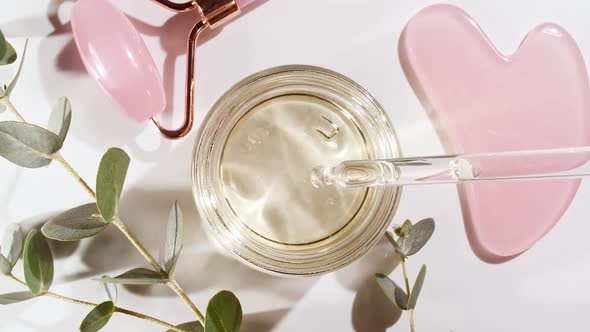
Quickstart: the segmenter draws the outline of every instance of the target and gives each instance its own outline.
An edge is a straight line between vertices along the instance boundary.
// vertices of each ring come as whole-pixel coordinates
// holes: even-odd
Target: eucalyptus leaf
[[[9,248],[7,253],[5,257],[8,261],[12,267],[14,267],[21,255],[23,246],[23,237],[21,229],[18,224],[11,224],[6,227],[2,243],[2,248]]]
[[[9,224],[6,228],[3,236],[1,248],[8,248],[6,256],[2,254],[2,250],[0,248],[0,273],[5,275],[11,273],[14,266],[20,257],[22,249],[23,243],[22,234],[20,228],[18,224]]]
[[[15,50],[11,44],[6,41],[4,34],[0,30],[0,65],[4,65],[11,64],[15,62],[17,58],[17,55]]]
[[[419,296],[424,282],[427,270],[426,265],[422,265],[411,292],[410,297],[408,301],[408,309],[414,309],[416,305]]]
[[[118,209],[119,199],[122,191],[130,161],[129,156],[122,150],[118,148],[110,148],[104,155],[101,160],[97,177],[97,185],[96,192],[98,208],[104,219],[108,222],[112,222],[114,218],[118,215]]]
[[[410,220],[406,220],[402,225],[394,230],[397,236],[398,235],[400,237],[407,237],[411,232],[412,228],[412,224]]]
[[[104,230],[110,224],[105,222],[98,210],[96,203],[90,203],[69,210],[45,223],[42,229],[43,234],[48,238],[60,241],[75,241],[95,236]]]
[[[16,303],[26,301],[35,297],[35,295],[30,292],[26,291],[27,292],[18,292],[5,294],[1,294],[0,297],[0,305],[7,305]]]
[[[379,285],[385,294],[391,302],[399,308],[403,310],[408,310],[408,299],[407,295],[403,289],[392,280],[386,276],[382,274],[377,274],[376,279]]]
[[[6,52],[2,58],[0,58],[0,65],[6,65],[14,63],[17,59],[17,54],[13,46],[9,44],[7,44],[7,48]]]
[[[29,232],[25,243],[24,258],[24,272],[26,283],[33,294],[38,295],[47,291],[52,284],[54,272],[53,257],[47,241],[43,235],[35,229],[34,229]]]
[[[392,234],[390,232],[386,232],[385,236],[394,248],[394,249],[399,256],[403,258],[405,258],[406,257],[400,246],[394,238]]]
[[[51,161],[50,156],[57,152],[61,149],[62,145],[61,139],[53,133],[43,128],[31,124],[11,121],[0,122],[0,155],[18,166],[29,168],[38,168],[48,165]]]
[[[29,40],[27,39],[26,39],[19,65],[16,73],[11,81],[6,88],[6,85],[5,88],[5,95],[10,95],[10,94],[14,88],[21,74],[24,62],[27,52]]]
[[[118,289],[117,284],[113,283],[102,283],[102,286],[109,300],[110,300],[114,303],[116,303],[118,299]],[[110,277],[105,275],[101,278],[108,278]]]
[[[137,268],[126,272],[118,276],[114,277],[103,277],[95,279],[96,280],[105,283],[130,284],[139,285],[162,284],[166,283],[169,279],[158,272],[153,270],[142,268]]]
[[[5,275],[11,273],[12,271],[13,266],[10,263],[4,256],[0,254],[0,273]]]
[[[168,274],[172,274],[173,272],[179,256],[183,245],[183,215],[177,200],[171,209],[167,227],[165,253],[165,269]]]
[[[210,332],[238,332],[240,329],[242,318],[242,310],[240,302],[234,294],[228,291],[221,291],[212,298],[209,302],[207,309],[205,323],[205,331]]]
[[[191,321],[193,322],[189,322],[178,325],[176,327],[188,332],[204,332],[204,329],[202,325],[199,321]],[[169,330],[166,332],[174,332],[174,330]]]
[[[115,307],[112,301],[108,301],[102,303],[98,305],[85,317],[80,326],[80,332],[96,332],[101,330],[108,322],[112,316],[115,311]]]
[[[427,218],[429,219],[424,219],[413,225],[410,234],[405,238],[400,239],[400,247],[407,257],[415,254],[421,249],[422,249],[431,237],[435,229],[435,221],[431,218]]]
[[[0,29],[0,57],[3,57],[6,52],[8,43],[2,31]]]
[[[0,86],[0,99],[5,96],[6,91],[4,87]],[[2,103],[0,103],[0,114],[4,112],[6,110],[6,106]]]
[[[59,136],[62,141],[65,141],[70,126],[72,113],[70,101],[65,97],[60,97],[53,109],[52,113],[51,113],[48,125],[48,129],[54,133]]]

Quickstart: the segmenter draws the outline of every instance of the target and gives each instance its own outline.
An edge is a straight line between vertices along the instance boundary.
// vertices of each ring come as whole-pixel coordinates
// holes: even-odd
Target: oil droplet
[[[337,201],[337,200],[336,196],[332,195],[331,196],[330,195],[326,201],[326,203],[328,206],[332,206],[336,205]]]
[[[257,145],[262,143],[262,141],[258,138],[254,136],[250,135],[248,135],[247,138],[248,143],[252,145]]]
[[[256,129],[255,132],[258,136],[267,137],[271,136],[270,135],[270,131],[266,128],[260,127]]]

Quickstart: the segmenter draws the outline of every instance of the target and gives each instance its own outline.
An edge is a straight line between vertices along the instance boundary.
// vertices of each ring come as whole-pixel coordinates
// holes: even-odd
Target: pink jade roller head
[[[187,64],[185,118],[181,126],[172,130],[164,128],[155,117],[165,109],[166,100],[161,78],[153,59],[140,35],[125,15],[108,0],[78,0],[72,11],[71,20],[75,41],[84,64],[90,74],[117,106],[136,121],[151,119],[165,137],[178,138],[185,136],[193,127],[194,111],[195,69],[197,40],[201,32],[208,28],[214,29],[224,24],[239,14],[242,9],[256,0],[202,0],[179,3],[163,0],[152,0],[167,8],[177,12],[196,11],[200,18],[189,33],[187,47]]]
[[[564,29],[554,24],[540,24],[528,34],[514,54],[507,56],[498,51],[471,17],[459,8],[448,5],[435,5],[423,9],[410,20],[403,33],[399,45],[400,61],[408,79],[430,115],[440,126],[440,136],[444,139],[448,153],[477,153],[590,146],[590,87],[583,57],[574,40]],[[580,184],[579,179],[551,180],[462,184],[458,187],[467,233],[474,252],[481,258],[490,262],[502,262],[525,251],[546,234],[559,221],[571,202]],[[540,158],[535,164],[527,164],[522,162],[504,163],[486,162],[485,168],[499,175],[508,170],[528,172],[547,167],[551,161]],[[559,167],[565,169],[573,168],[589,160],[585,157],[568,157],[560,161]]]

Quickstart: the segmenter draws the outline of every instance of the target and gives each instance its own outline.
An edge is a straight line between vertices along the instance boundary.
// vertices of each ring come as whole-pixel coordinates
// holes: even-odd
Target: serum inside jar
[[[368,92],[350,79],[331,71],[316,67],[295,65],[272,68],[253,75],[239,82],[221,97],[204,120],[196,140],[192,167],[193,191],[199,212],[208,234],[224,248],[244,263],[265,272],[285,276],[310,276],[336,270],[356,260],[380,240],[390,222],[399,201],[401,189],[393,187],[351,188],[314,185],[312,174],[315,167],[333,165],[345,160],[390,158],[400,156],[394,131],[382,108]]]
[[[344,188],[337,186],[313,186],[309,172],[316,166],[335,164],[342,161],[368,158],[368,151],[362,134],[346,110],[314,96],[295,94],[275,97],[258,104],[241,118],[232,130],[226,142],[221,163],[223,187],[227,201],[234,213],[251,231],[272,242],[289,245],[304,245],[322,241],[336,234],[350,222],[358,212],[366,196],[366,188]]]

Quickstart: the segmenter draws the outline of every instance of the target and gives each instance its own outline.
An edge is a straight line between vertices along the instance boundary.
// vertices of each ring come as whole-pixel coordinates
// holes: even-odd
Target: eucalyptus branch
[[[92,188],[86,182],[75,170],[61,155],[60,153],[56,153],[48,157],[61,164],[68,173],[77,180],[80,184],[89,194],[93,199],[96,199],[96,195]],[[7,94],[0,99],[0,103],[6,107],[19,121],[24,123],[28,123],[20,113],[16,109],[9,99]]]
[[[120,230],[139,252],[150,264],[157,271],[163,274],[167,274],[161,266],[137,238],[118,217],[113,220],[113,224]],[[85,189],[94,200],[96,200],[96,193],[71,165],[58,152],[50,156],[52,160],[57,161],[71,176],[75,178],[80,185]],[[204,325],[204,316],[176,281],[167,283],[167,286],[177,294],[189,307],[196,315],[201,323]],[[28,123],[20,113],[16,109],[7,96],[3,96],[0,100],[19,120],[21,122]]]
[[[403,274],[405,286],[406,288],[406,293],[411,296],[411,292],[410,285],[407,270],[405,257],[401,257],[400,259],[402,267]],[[414,309],[409,309],[408,307],[408,313],[410,326],[410,330],[411,332],[415,332],[414,313]]]
[[[414,312],[419,295],[423,285],[426,273],[426,265],[422,266],[413,286],[411,287],[408,275],[407,266],[406,262],[408,257],[413,255],[422,249],[431,237],[435,228],[435,224],[433,219],[429,218],[420,221],[414,225],[407,219],[402,226],[394,228],[394,233],[399,237],[395,239],[393,234],[389,232],[386,233],[386,237],[393,247],[400,260],[404,279],[405,290],[388,277],[382,274],[377,274],[376,277],[378,283],[392,303],[402,310],[408,311],[410,331],[415,332]]]
[[[19,121],[0,121],[0,156],[21,167],[36,168],[47,166],[53,161],[59,163],[83,188],[92,198],[94,202],[71,209],[45,223],[40,232],[34,229],[29,232],[24,246],[23,265],[25,281],[16,278],[11,272],[20,257],[23,242],[19,227],[13,228],[11,244],[1,246],[10,249],[6,257],[0,253],[0,271],[20,284],[29,288],[30,292],[0,294],[0,304],[10,304],[25,301],[37,296],[48,296],[67,302],[94,307],[80,325],[81,332],[98,331],[105,326],[113,314],[117,312],[153,322],[176,332],[219,331],[238,332],[243,318],[241,305],[233,293],[226,291],[219,292],[209,301],[207,309],[207,320],[174,278],[174,269],[183,244],[183,224],[181,212],[177,202],[172,208],[167,228],[165,264],[161,265],[121,220],[119,214],[119,202],[130,161],[129,156],[121,149],[111,148],[102,157],[98,172],[95,192],[60,153],[71,122],[71,104],[65,96],[59,99],[50,117],[47,129],[28,123],[10,101],[9,96],[22,68],[22,57],[17,73],[8,87],[0,88],[0,111],[7,108]],[[83,301],[49,292],[54,273],[53,256],[45,238],[61,241],[76,241],[95,236],[113,224],[150,264],[154,269],[135,268],[115,277],[104,276],[96,279],[106,284],[158,284],[167,286],[182,299],[199,319],[176,326],[143,314],[115,306],[110,289],[105,288],[111,300],[99,304]],[[0,32],[0,65],[10,64],[16,59],[16,55],[5,56],[14,50]],[[220,312],[229,313],[220,316]],[[209,313],[214,316],[209,320]]]
[[[147,315],[123,308],[119,307],[115,307],[115,312],[117,312],[140,319],[145,320],[164,327],[170,330],[178,332],[187,332],[186,330],[177,327],[169,323],[163,321],[151,316]],[[65,296],[52,292],[45,292],[39,296],[47,296],[61,301],[75,304],[80,305],[92,307],[95,307],[99,304],[76,299]],[[15,276],[11,273],[6,275],[8,278],[25,287],[28,287],[26,283],[22,280]]]
[[[205,317],[190,299],[180,286],[175,279],[173,276],[167,284],[191,309],[195,314],[198,318],[199,321],[204,325],[205,325]]]
[[[61,164],[70,175],[75,178],[82,187],[87,191],[89,195],[95,199],[96,199],[96,195],[94,191],[88,184],[77,172],[61,155],[62,154],[58,153],[55,154],[50,157],[55,161]]]
[[[121,220],[116,218],[113,223],[129,240],[146,259],[154,268],[154,269],[162,274],[167,274],[165,270],[161,266],[145,248],[142,244],[127,227]],[[169,276],[169,281],[165,284],[178,295],[190,308],[195,314],[198,318],[200,322],[204,325],[205,321],[204,316],[188,296],[177,282],[173,276]]]
[[[117,216],[112,222],[119,230],[131,243],[152,266],[156,271],[162,274],[166,274],[164,270],[161,266],[153,257],[143,245],[137,238]]]
[[[13,104],[10,101],[7,94],[1,98],[0,99],[0,103],[6,107],[20,122],[28,123],[26,121],[21,115],[15,108]]]

